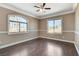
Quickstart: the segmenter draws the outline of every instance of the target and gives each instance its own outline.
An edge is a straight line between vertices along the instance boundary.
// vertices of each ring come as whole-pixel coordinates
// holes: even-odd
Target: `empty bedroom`
[[[78,28],[79,24],[79,4],[77,3],[0,3],[0,56],[78,56],[79,54],[79,26]]]

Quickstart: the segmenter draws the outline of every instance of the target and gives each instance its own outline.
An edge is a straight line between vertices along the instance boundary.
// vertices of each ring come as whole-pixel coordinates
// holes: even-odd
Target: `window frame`
[[[28,23],[29,25],[28,21],[30,21],[24,16],[15,14],[12,14],[8,15],[8,20],[7,18],[8,22],[8,33],[9,35],[14,34],[22,34],[30,32],[28,30]],[[12,22],[18,22],[19,24],[19,32],[9,32],[9,28],[10,24],[9,24],[11,20],[9,20],[10,15],[11,16],[17,16],[22,17],[27,21],[26,26],[27,27],[26,30],[27,28],[26,32],[20,32],[20,23],[24,23],[26,22],[14,21]]]
[[[47,34],[59,35],[61,35],[63,32],[63,18],[49,18],[51,19],[47,19]],[[56,32],[52,33],[49,33],[48,30],[48,21],[51,20],[62,20],[61,23],[61,27],[62,25],[61,29],[61,33],[54,33]]]

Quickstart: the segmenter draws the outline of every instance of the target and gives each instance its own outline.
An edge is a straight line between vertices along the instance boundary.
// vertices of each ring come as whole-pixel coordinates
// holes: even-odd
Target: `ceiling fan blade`
[[[43,8],[48,10],[52,8]]]
[[[39,6],[35,6],[33,7],[40,8]]]
[[[40,9],[36,10],[38,12],[41,10],[38,10]]]
[[[43,3],[43,8],[46,4],[47,3]]]

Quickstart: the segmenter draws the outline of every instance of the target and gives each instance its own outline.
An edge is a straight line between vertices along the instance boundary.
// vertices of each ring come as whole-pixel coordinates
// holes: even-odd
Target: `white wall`
[[[78,52],[79,54],[79,5],[78,3],[75,13],[75,45]]]

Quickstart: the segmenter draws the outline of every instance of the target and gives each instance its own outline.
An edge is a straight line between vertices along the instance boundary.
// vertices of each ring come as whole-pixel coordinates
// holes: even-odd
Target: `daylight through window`
[[[60,19],[55,20],[51,19],[53,20],[48,20],[48,33],[62,33],[62,20]]]
[[[28,26],[27,22],[25,18],[21,16],[11,15],[9,15],[9,32],[27,32],[27,26]]]

